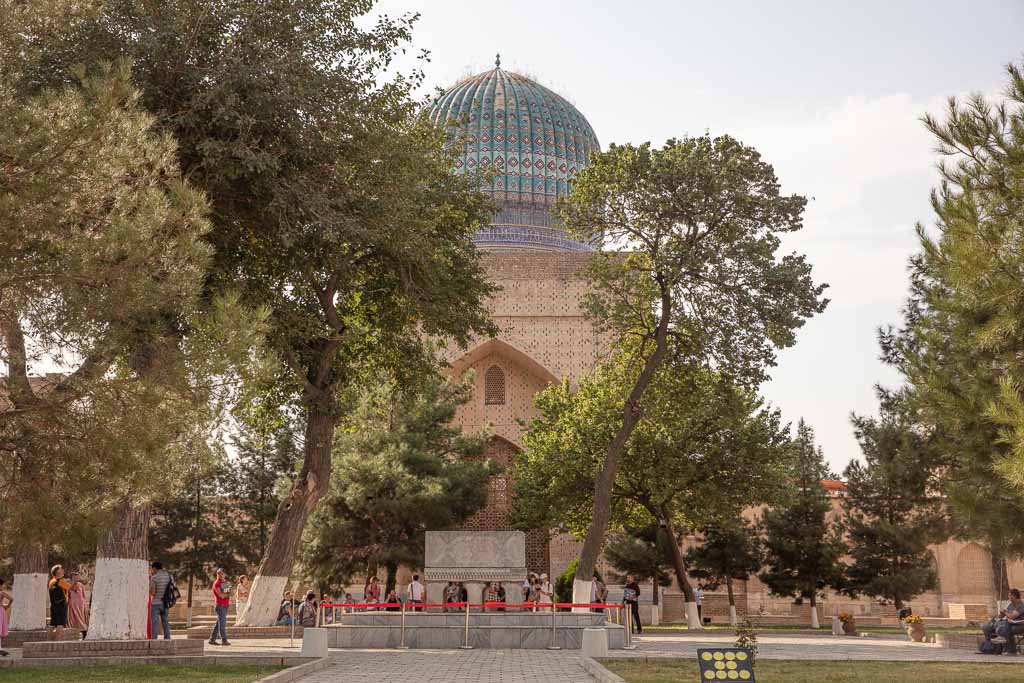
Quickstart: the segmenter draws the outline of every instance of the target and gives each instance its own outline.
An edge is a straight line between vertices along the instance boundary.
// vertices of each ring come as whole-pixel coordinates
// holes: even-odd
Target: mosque
[[[494,434],[485,456],[507,467],[521,446],[522,424],[537,415],[532,398],[549,383],[567,379],[573,386],[600,361],[606,348],[583,314],[581,300],[587,286],[580,274],[595,246],[573,240],[551,211],[555,201],[571,192],[573,177],[587,166],[590,153],[601,149],[597,136],[584,115],[566,99],[528,77],[502,68],[498,57],[494,69],[463,79],[441,95],[427,112],[432,122],[450,129],[453,143],[463,145],[455,166],[463,172],[490,171],[489,180],[482,188],[497,203],[498,211],[492,223],[479,231],[475,239],[490,279],[502,289],[488,304],[501,333],[494,339],[480,340],[467,351],[450,348],[446,354],[454,377],[473,369],[475,385],[472,401],[460,409],[454,421],[469,432],[489,426]],[[953,540],[933,548],[941,588],[910,603],[916,612],[937,617],[982,616],[977,606],[994,604],[993,566],[988,551],[977,544]],[[558,576],[583,546],[565,534],[550,535],[546,529],[527,533],[527,566],[530,571]],[[512,485],[505,473],[491,478],[488,505],[464,524],[468,530],[510,530]],[[771,597],[755,577],[739,588],[738,613],[790,614],[792,600]],[[823,616],[843,610],[859,615],[877,614],[877,604],[831,595],[822,604]],[[1015,561],[1008,566],[1008,585],[1024,588],[1024,564]],[[837,510],[842,505],[842,482],[826,482]],[[664,603],[664,616],[671,617],[671,587]],[[709,595],[706,613],[715,614],[715,596]]]

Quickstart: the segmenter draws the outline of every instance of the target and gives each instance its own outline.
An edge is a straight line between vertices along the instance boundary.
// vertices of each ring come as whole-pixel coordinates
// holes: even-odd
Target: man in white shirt
[[[409,587],[409,596],[413,611],[417,611],[422,608],[418,608],[417,605],[423,604],[424,600],[425,587],[419,580],[419,575],[414,573],[413,579]]]
[[[702,603],[704,595],[704,591],[699,587],[698,587],[693,591],[694,595],[694,601],[695,601],[698,613],[698,618],[702,623]]]

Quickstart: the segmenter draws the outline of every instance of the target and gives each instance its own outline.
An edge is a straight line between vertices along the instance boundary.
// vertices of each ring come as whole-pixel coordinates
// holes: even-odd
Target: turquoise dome
[[[599,142],[590,124],[574,105],[549,89],[522,75],[500,68],[500,59],[494,69],[463,80],[442,94],[426,113],[430,120],[448,130],[452,143],[463,146],[455,165],[462,172],[493,171],[493,178],[481,188],[497,202],[499,210],[491,225],[480,230],[475,238],[477,245],[489,250],[522,249],[588,251],[592,246],[571,240],[552,211],[553,202],[571,192],[572,177],[587,166],[591,152],[600,150]]]

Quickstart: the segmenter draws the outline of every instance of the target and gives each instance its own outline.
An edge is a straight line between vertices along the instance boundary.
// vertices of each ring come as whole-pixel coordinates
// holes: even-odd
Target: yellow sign
[[[742,649],[734,648],[711,648],[698,650],[698,662],[700,669],[700,678],[701,682],[712,681],[747,681],[751,683],[756,683],[754,674],[753,665],[748,652]]]

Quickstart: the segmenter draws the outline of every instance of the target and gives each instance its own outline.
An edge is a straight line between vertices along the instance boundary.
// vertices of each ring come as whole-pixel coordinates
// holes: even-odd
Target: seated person
[[[284,598],[279,608],[278,616],[276,621],[277,625],[291,625],[293,620],[293,595],[290,591],[285,593]]]
[[[1005,652],[1016,653],[1016,646],[1013,634],[1024,633],[1024,601],[1021,597],[1021,592],[1017,589],[1010,589],[1010,601],[1006,608],[1000,611],[999,615],[982,628],[986,640],[991,640],[994,634],[1007,640]]]

